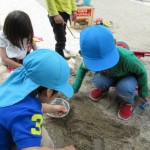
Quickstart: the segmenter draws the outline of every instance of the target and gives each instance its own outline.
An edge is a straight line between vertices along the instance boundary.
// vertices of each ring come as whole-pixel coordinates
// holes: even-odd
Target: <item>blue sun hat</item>
[[[15,70],[5,81],[1,86],[0,84],[0,107],[4,107],[12,105],[24,99],[27,95],[40,86],[46,87],[47,88],[56,90],[64,94],[68,98],[72,97],[73,93],[73,89],[71,85],[68,82],[70,71],[69,67],[65,59],[56,52],[48,49],[39,49],[37,50],[32,52],[28,55],[26,57],[23,62],[23,66]]]
[[[100,71],[108,69],[116,65],[119,60],[119,53],[116,46],[115,45],[114,38],[111,31],[107,28],[101,25],[97,25],[99,26],[93,26],[86,28],[80,32],[80,46],[81,52],[85,66],[90,70],[93,71]]]

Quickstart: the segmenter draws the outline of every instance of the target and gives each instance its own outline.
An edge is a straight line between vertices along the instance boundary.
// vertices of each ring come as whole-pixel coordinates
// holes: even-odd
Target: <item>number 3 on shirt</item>
[[[35,135],[41,135],[41,126],[43,122],[43,118],[41,114],[34,114],[31,119],[33,122],[37,122],[35,124],[35,128],[31,128],[31,133]]]

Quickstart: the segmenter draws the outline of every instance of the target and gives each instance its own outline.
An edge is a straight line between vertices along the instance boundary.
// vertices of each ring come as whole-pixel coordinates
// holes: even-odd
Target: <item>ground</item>
[[[89,98],[89,94],[93,86],[91,82],[92,73],[88,73],[84,80],[80,91],[70,99],[65,99],[70,102],[71,110],[67,116],[61,119],[51,118],[44,113],[44,125],[47,129],[56,147],[60,147],[72,144],[79,150],[150,150],[150,106],[141,114],[135,113],[129,121],[120,120],[117,116],[119,105],[119,100],[115,93],[115,89],[112,88],[106,97],[100,101],[96,102],[92,102]],[[114,35],[117,40],[127,42],[132,50],[145,51],[150,51],[150,45],[149,41],[150,33],[150,7],[144,3],[137,0],[114,0],[116,1],[108,0],[93,0],[92,3],[95,8],[95,18],[100,17],[107,20],[111,20],[113,22],[113,26],[111,29]],[[2,6],[0,16],[0,29],[2,28],[3,22],[6,15],[9,11],[17,8],[26,12],[30,15],[36,36],[43,37],[44,41],[37,43],[39,47],[49,48],[54,49],[55,40],[47,18],[47,10],[39,4],[36,0],[28,0],[20,2],[20,0],[6,0],[1,2]],[[67,29],[67,49],[77,52],[79,49],[79,40],[73,38],[69,31]],[[81,59],[78,55],[69,61],[69,64],[77,70],[81,60]],[[6,78],[8,74],[6,67],[2,65],[0,67],[0,82]],[[150,75],[150,66],[149,68],[150,60],[148,56],[140,59],[145,65],[148,71],[148,75]],[[79,37],[80,30],[70,29],[76,37]],[[136,99],[136,104],[141,102],[138,96]],[[74,77],[70,77],[70,82],[73,83]],[[150,84],[150,77],[149,79],[149,86]],[[39,0],[43,2],[45,0]],[[42,18],[42,24],[40,18]],[[61,94],[60,97],[64,97]]]
[[[145,111],[141,113],[134,113],[132,118],[127,121],[120,120],[117,116],[118,111],[119,107],[119,99],[115,93],[115,89],[111,88],[107,96],[103,99],[97,102],[94,102],[89,99],[89,94],[93,86],[91,82],[92,73],[88,73],[84,80],[81,88],[79,92],[72,97],[71,99],[67,99],[71,106],[71,110],[69,114],[64,118],[60,119],[51,118],[45,114],[45,121],[44,123],[50,134],[51,135],[56,147],[60,147],[72,144],[76,146],[78,150],[142,150],[149,150],[150,144],[150,132],[149,134],[150,127],[149,122],[150,124],[150,119],[149,112],[150,114],[150,109],[148,106]],[[143,63],[147,66],[150,60],[142,59]],[[137,95],[136,100],[136,104],[142,103],[140,99]],[[71,77],[69,82],[73,83],[74,77]],[[78,63],[80,59],[78,57],[77,61]],[[61,94],[60,97],[64,97]]]
[[[134,114],[132,118],[128,121],[124,121],[120,120],[117,116],[119,105],[119,100],[115,93],[115,89],[111,88],[108,95],[98,102],[94,102],[89,99],[89,93],[93,86],[91,83],[91,78],[93,74],[89,72],[85,78],[83,82],[82,86],[79,92],[72,97],[71,99],[67,99],[61,95],[58,96],[65,98],[70,104],[71,109],[68,115],[61,119],[55,118],[51,118],[46,114],[44,114],[44,125],[48,131],[49,135],[51,135],[52,139],[54,143],[55,147],[61,147],[72,144],[79,150],[142,150],[149,150],[150,144],[150,108],[148,107],[143,113],[139,114]],[[7,70],[5,66],[1,65],[0,67],[1,79],[8,74]],[[73,67],[73,62],[78,65],[81,60],[82,59],[78,56],[73,59],[78,61],[70,61]],[[144,62],[146,66],[150,63],[149,60],[143,59],[143,64]],[[74,79],[74,76],[70,76],[70,82],[72,83]],[[141,102],[137,96],[136,104]]]

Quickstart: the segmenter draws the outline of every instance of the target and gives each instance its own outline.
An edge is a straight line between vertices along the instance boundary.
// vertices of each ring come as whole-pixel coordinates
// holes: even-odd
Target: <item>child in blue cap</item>
[[[52,148],[44,147],[42,146],[49,146],[53,147],[52,143],[50,143],[50,139],[47,132],[42,126],[43,121],[42,112],[57,112],[66,112],[65,107],[58,105],[52,105],[46,104],[56,97],[58,92],[62,93],[69,98],[73,95],[73,91],[72,87],[68,82],[70,71],[69,67],[67,63],[64,58],[57,53],[51,50],[47,49],[40,49],[31,53],[24,59],[22,67],[17,68],[0,86],[0,132],[1,133],[0,140],[0,148],[3,150],[9,150],[16,146],[20,150],[27,150],[34,149],[49,150]],[[75,150],[74,146],[67,146],[61,149],[68,150]],[[41,143],[41,139],[45,138],[42,140],[45,144]],[[47,139],[44,137],[47,136]]]
[[[148,81],[147,72],[144,66],[139,59],[135,56],[133,52],[120,47],[116,47],[113,36],[110,30],[104,26],[98,25],[100,26],[95,26],[89,27],[83,30],[80,35],[80,42],[81,54],[83,58],[83,62],[78,69],[76,77],[73,84],[74,92],[77,93],[88,70],[96,72],[92,80],[92,81],[96,88],[91,91],[90,96],[91,100],[96,101],[100,99],[107,94],[111,86],[115,86],[117,95],[123,100],[119,108],[118,117],[124,120],[128,120],[131,117],[133,108],[134,100],[136,92],[136,86],[138,86],[138,94],[143,100],[148,101],[150,95],[148,87]]]

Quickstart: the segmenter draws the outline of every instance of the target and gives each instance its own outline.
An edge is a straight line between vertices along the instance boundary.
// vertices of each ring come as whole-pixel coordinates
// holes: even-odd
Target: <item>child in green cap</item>
[[[88,70],[96,72],[92,80],[92,81],[96,88],[91,91],[90,96],[91,100],[96,101],[100,99],[107,94],[111,86],[115,86],[117,95],[123,100],[119,108],[118,117],[124,120],[128,120],[132,115],[133,106],[135,102],[134,100],[136,92],[136,88],[138,85],[138,94],[144,101],[148,101],[150,97],[148,86],[148,80],[147,73],[146,69],[140,60],[135,56],[133,52],[120,47],[116,47],[112,33],[109,29],[103,26],[99,25],[100,26],[95,26],[89,27],[81,31],[80,38],[80,44],[81,54],[83,58],[83,62],[78,69],[76,77],[73,84],[74,92],[77,93],[82,83],[83,79],[86,74]]]

